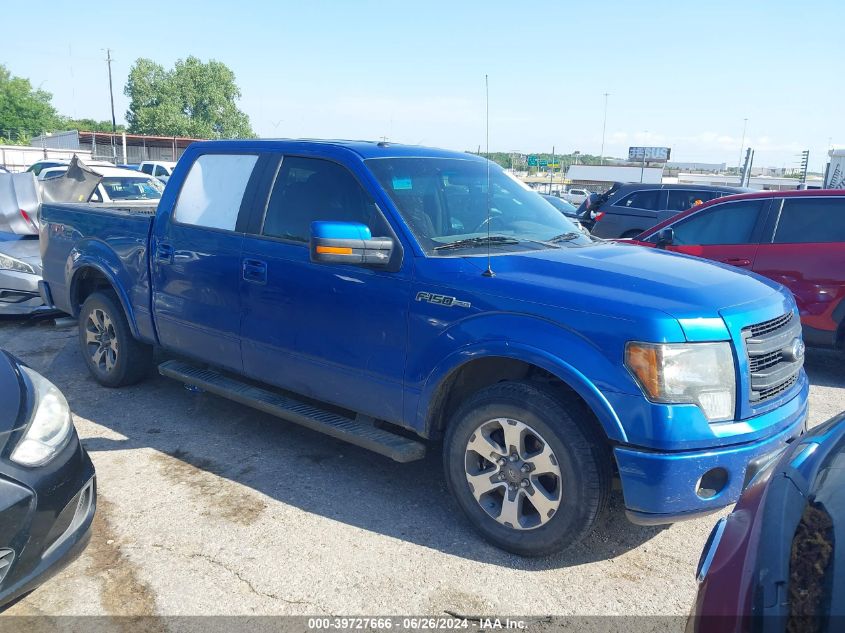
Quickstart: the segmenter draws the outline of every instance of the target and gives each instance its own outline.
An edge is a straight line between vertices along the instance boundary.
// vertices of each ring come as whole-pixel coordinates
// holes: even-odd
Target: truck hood
[[[583,247],[568,247],[496,256],[492,257],[491,264],[498,283],[495,293],[542,303],[592,312],[640,315],[651,310],[658,310],[677,319],[721,318],[721,311],[743,304],[764,302],[768,298],[777,303],[783,303],[781,286],[757,275],[732,267],[684,255],[632,245],[607,242]],[[473,265],[484,271],[487,263],[485,257],[468,257]]]

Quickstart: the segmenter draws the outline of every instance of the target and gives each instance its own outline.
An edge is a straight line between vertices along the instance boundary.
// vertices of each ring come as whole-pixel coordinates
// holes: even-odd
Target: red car
[[[797,439],[779,454],[758,465],[733,512],[716,524],[702,552],[697,571],[699,591],[686,628],[687,633],[831,633],[842,630],[845,623],[845,475],[845,413],[841,413]]]
[[[792,291],[798,304],[806,343],[818,347],[845,349],[845,190],[805,190],[741,194],[716,199],[692,208],[651,228],[632,240],[639,244],[702,257],[750,270],[782,284]]]

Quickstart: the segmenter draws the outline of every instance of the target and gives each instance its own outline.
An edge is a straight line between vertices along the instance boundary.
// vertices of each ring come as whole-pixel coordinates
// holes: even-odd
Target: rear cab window
[[[180,224],[223,230],[234,231],[245,192],[258,158],[258,154],[203,154],[191,166],[183,184],[173,212],[173,220]]]

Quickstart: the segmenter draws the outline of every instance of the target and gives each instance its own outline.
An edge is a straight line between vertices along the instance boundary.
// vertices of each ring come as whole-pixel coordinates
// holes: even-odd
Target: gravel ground
[[[586,541],[564,555],[532,560],[520,559],[485,544],[469,527],[446,492],[437,449],[421,462],[403,465],[207,394],[191,393],[175,382],[157,376],[133,387],[110,391],[97,385],[89,375],[78,350],[75,326],[61,328],[44,319],[36,321],[0,320],[0,346],[19,356],[62,388],[72,408],[77,429],[97,468],[99,498],[94,533],[89,548],[76,562],[7,612],[20,615],[120,615],[435,614],[686,615],[695,593],[694,568],[715,516],[661,528],[636,527],[625,520],[618,491],[609,515]],[[810,350],[806,364],[811,380],[811,426],[845,409],[845,363],[840,355]]]

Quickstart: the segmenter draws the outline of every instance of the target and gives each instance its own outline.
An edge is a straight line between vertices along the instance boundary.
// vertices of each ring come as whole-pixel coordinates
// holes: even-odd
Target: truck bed
[[[78,305],[74,305],[74,285],[80,282],[74,274],[83,264],[89,264],[117,283],[115,287],[125,289],[127,294],[118,298],[132,306],[137,321],[134,325],[143,339],[146,332],[151,334],[149,265],[147,254],[151,230],[157,207],[146,203],[124,203],[116,205],[77,203],[43,203],[41,210],[41,251],[44,279],[50,279],[51,297],[56,308],[73,315],[78,311]]]

